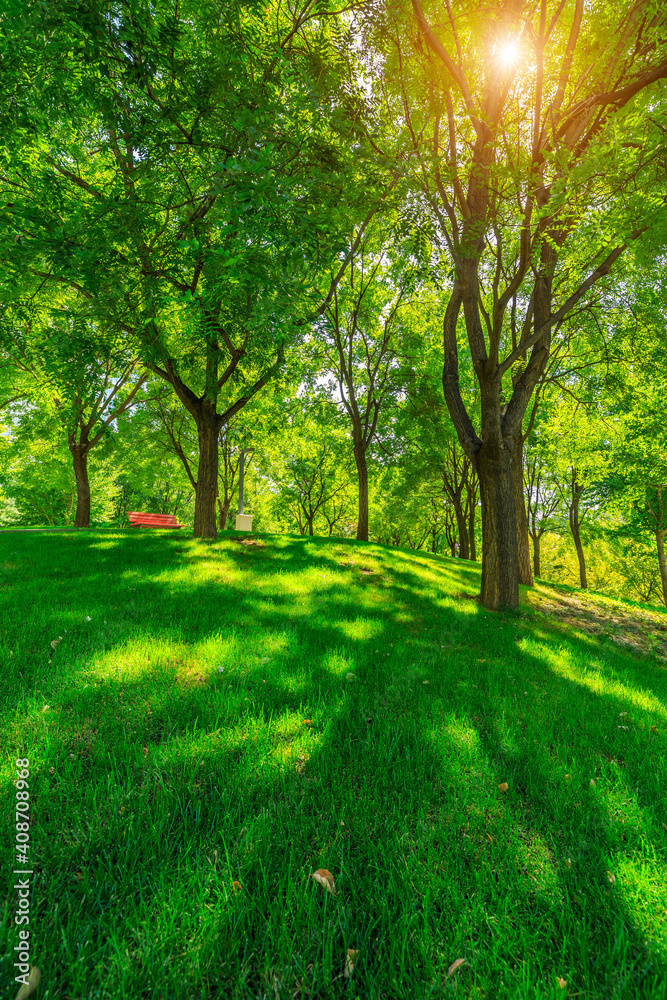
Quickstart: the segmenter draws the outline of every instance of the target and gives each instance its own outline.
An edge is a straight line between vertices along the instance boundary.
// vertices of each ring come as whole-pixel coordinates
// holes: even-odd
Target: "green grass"
[[[39,998],[174,998],[499,998],[667,998],[666,664],[651,654],[642,657],[556,621],[523,601],[521,613],[491,614],[470,597],[479,591],[480,567],[441,557],[348,541],[257,535],[264,547],[240,544],[229,531],[212,544],[175,532],[0,533],[1,802],[3,950],[0,989],[13,998],[16,892],[12,889],[15,757],[29,757],[33,877],[31,959],[43,972]],[[338,895],[330,895],[311,876],[320,867],[333,873]],[[343,977],[348,947],[359,952],[353,974]],[[459,957],[466,962],[448,978],[447,969]]]

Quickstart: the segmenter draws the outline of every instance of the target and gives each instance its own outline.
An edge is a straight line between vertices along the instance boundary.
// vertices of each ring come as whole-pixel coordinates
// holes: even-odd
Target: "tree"
[[[218,488],[216,498],[219,516],[218,526],[221,531],[226,528],[230,509],[234,498],[238,493],[239,479],[240,450],[248,443],[247,423],[241,420],[241,414],[237,413],[227,421],[219,431],[218,440]],[[196,466],[197,441],[192,432],[191,419],[183,408],[173,403],[169,406],[164,402],[158,402],[158,413],[166,438],[158,441],[165,450],[173,452],[181,462],[195,494],[198,486],[193,470]],[[246,471],[253,457],[251,453],[245,460]]]
[[[336,495],[344,490],[345,484],[336,482],[336,470],[333,449],[323,441],[317,453],[309,457],[293,457],[288,460],[285,478],[282,480],[281,499],[288,507],[298,526],[300,534],[314,535],[314,519]]]
[[[77,487],[71,457],[61,423],[53,409],[47,412],[42,405],[29,401],[6,412],[10,419],[3,429],[5,433],[0,441],[2,450],[0,465],[0,494],[3,523],[18,525],[70,525],[74,522],[77,505]],[[89,472],[91,492],[91,523],[110,522],[118,501],[119,488],[117,482],[118,463],[111,439],[105,439],[96,446],[96,460]]]
[[[48,310],[36,308],[22,311],[22,319],[12,310],[6,310],[0,330],[0,354],[7,358],[15,370],[30,378],[27,389],[33,401],[55,413],[66,435],[76,483],[76,508],[74,526],[89,527],[91,502],[88,462],[90,452],[104,439],[110,437],[117,418],[146,397],[140,393],[150,375],[147,371],[137,372],[138,361],[121,338],[100,338],[90,326],[84,311],[74,305],[68,308],[61,299]]]
[[[40,101],[31,101],[17,84],[7,99],[21,113],[8,137],[3,159],[4,189],[11,192],[0,215],[0,249],[8,294],[21,298],[25,273],[53,286],[65,286],[88,298],[99,325],[126,331],[146,368],[168,383],[197,426],[198,458],[194,535],[215,538],[219,432],[283,367],[285,347],[296,329],[326,308],[391,177],[383,163],[366,168],[363,96],[354,72],[350,32],[337,8],[306,1],[294,8],[218,0],[178,5],[131,0],[119,10],[111,0],[90,0],[84,19],[68,4],[49,11],[34,2],[9,22],[8,32],[26,33],[27,69],[41,80]],[[17,46],[5,43],[11,62]],[[347,235],[354,227],[357,235],[350,248]]]
[[[438,316],[439,297],[422,295],[412,306],[407,305],[399,351],[401,366],[397,380],[402,384],[403,392],[398,394],[393,408],[395,412],[393,460],[405,463],[411,470],[408,477],[417,486],[422,482],[426,482],[439,515],[439,524],[444,527],[446,518],[454,516],[456,528],[450,530],[448,519],[446,530],[450,545],[460,558],[476,560],[475,521],[478,499],[478,481],[472,462],[459,445],[450,417],[443,403],[441,386],[442,354]],[[473,379],[464,377],[466,398],[471,409],[475,407]]]
[[[577,399],[576,393],[555,400],[548,420],[541,425],[541,432],[548,441],[548,461],[554,477],[554,488],[563,507],[567,512],[568,524],[577,554],[581,589],[587,589],[586,565],[581,533],[582,524],[594,513],[599,516],[604,502],[604,481],[607,476],[618,430],[594,400]]]
[[[181,461],[161,433],[160,419],[156,410],[163,401],[158,398],[150,403],[140,404],[118,419],[115,453],[118,470],[116,480],[118,499],[114,515],[114,523],[127,526],[127,513],[134,510],[173,514],[182,522],[191,525],[193,521],[195,494]],[[193,445],[196,451],[196,432]]]
[[[623,528],[617,531],[638,541],[648,532],[654,538],[663,599],[667,606],[667,561],[665,551],[665,539],[667,532],[667,368],[667,340],[664,333],[665,312],[664,289],[647,281],[647,287],[639,292],[631,314],[625,325],[625,362],[617,378],[612,409],[622,428],[615,446],[613,467],[607,485],[612,505],[624,518]]]
[[[470,532],[474,540],[474,518],[475,504],[471,502],[474,495],[474,488],[472,481],[475,476],[474,469],[467,455],[457,449],[456,440],[450,439],[446,444],[441,463],[443,489],[451,504],[456,519],[458,534],[458,556],[463,559],[470,559]]]
[[[534,446],[524,457],[524,493],[527,510],[528,530],[533,543],[533,571],[536,578],[541,578],[540,551],[540,543],[542,536],[550,524],[550,519],[555,513],[560,503],[560,496],[554,484],[550,482],[549,471],[544,452]]]
[[[350,279],[335,290],[332,299],[315,328],[323,348],[319,356],[325,362],[326,370],[335,372],[342,404],[351,422],[353,450],[358,480],[358,503],[357,540],[369,541],[369,509],[367,453],[376,435],[380,411],[386,401],[396,390],[396,373],[395,327],[400,323],[399,309],[404,293],[398,274],[387,259],[388,250],[374,235],[366,237],[355,254],[350,257],[349,271]]]
[[[606,10],[576,2],[504,2],[491,9],[475,1],[438,9],[435,28],[417,0],[412,0],[413,22],[388,18],[382,26],[388,58],[384,84],[396,78],[396,106],[401,107],[416,169],[413,182],[450,257],[453,283],[444,318],[443,393],[460,442],[476,468],[481,490],[483,546],[481,599],[486,608],[518,607],[518,554],[516,512],[517,441],[529,400],[547,366],[553,333],[593,286],[607,276],[628,246],[664,217],[664,201],[659,189],[659,151],[665,144],[646,97],[647,89],[667,75],[663,33],[665,13],[645,1],[626,3],[610,32]],[[480,394],[481,416],[476,428],[459,390],[458,320],[461,313]],[[521,360],[523,369],[510,381],[512,367]],[[653,89],[650,101],[662,100]]]

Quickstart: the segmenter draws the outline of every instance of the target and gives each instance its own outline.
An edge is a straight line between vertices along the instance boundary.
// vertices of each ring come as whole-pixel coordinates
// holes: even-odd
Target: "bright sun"
[[[509,40],[501,44],[498,50],[498,58],[504,68],[509,68],[517,62],[519,54],[519,48],[515,40]]]

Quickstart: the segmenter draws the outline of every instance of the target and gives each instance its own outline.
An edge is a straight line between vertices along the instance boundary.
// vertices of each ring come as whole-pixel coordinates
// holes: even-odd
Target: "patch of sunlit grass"
[[[402,996],[465,996],[554,997],[559,976],[576,992],[595,1000],[622,994],[664,1000],[667,942],[658,915],[667,909],[664,709],[667,681],[658,661],[632,655],[539,614],[524,600],[519,614],[492,614],[470,597],[479,590],[479,567],[451,559],[347,541],[263,536],[264,547],[242,546],[227,532],[214,544],[159,534],[0,537],[0,564],[8,584],[0,594],[0,734],[10,754],[0,764],[4,813],[10,814],[14,755],[29,756],[38,941],[34,957],[52,999],[90,995],[91,969],[99,996],[214,997],[339,996],[349,948],[357,953],[351,985],[358,997]],[[336,896],[311,878],[318,868],[333,873]],[[9,988],[13,975],[9,958],[0,959],[0,985]],[[4,856],[10,856],[10,829],[0,831]]]

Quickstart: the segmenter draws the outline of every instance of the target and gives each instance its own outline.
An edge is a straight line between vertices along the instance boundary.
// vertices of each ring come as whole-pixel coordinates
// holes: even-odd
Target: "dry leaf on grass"
[[[235,880],[234,882],[233,880],[233,888],[235,891],[241,889],[241,884],[240,882]]]
[[[312,724],[312,721],[310,719],[307,719],[302,721],[304,725],[308,725]]]
[[[466,961],[464,958],[459,958],[452,963],[449,967],[447,973],[447,977],[449,977],[455,973]]]
[[[338,895],[338,892],[335,888],[334,880],[332,875],[327,869],[319,869],[311,875],[315,880],[326,888],[328,892],[334,895]]]
[[[30,966],[30,970],[27,983],[24,982],[20,988],[16,998],[16,1000],[25,1000],[35,992],[41,980],[41,973],[38,967],[34,966]]]
[[[570,780],[570,775],[568,774],[565,775],[565,780],[568,781]]]
[[[353,974],[356,959],[360,951],[349,948],[347,950],[347,955],[346,964],[344,972],[344,978],[348,978]]]
[[[566,989],[567,985],[567,981],[561,977],[557,977],[557,981],[560,988],[562,989]]]
[[[486,836],[487,838],[489,843],[493,843],[493,839],[489,833],[487,831]]]
[[[504,782],[498,785],[499,791],[504,794],[508,789],[508,783]]]

